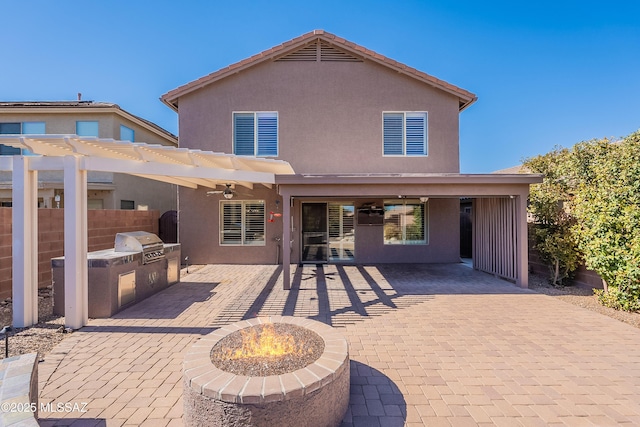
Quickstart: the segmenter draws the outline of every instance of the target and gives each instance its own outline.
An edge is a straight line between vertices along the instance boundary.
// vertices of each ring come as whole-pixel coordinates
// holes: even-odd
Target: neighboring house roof
[[[165,129],[150,121],[141,117],[135,115],[123,109],[118,105],[114,103],[89,101],[0,101],[0,114],[5,113],[29,113],[35,110],[44,113],[62,113],[71,110],[76,113],[79,108],[87,113],[94,112],[112,112],[128,119],[170,141],[177,146],[178,137]]]
[[[533,172],[530,169],[523,165],[516,165],[518,166],[514,166],[507,168],[503,169],[492,172],[492,174],[529,174]]]
[[[178,101],[180,97],[227,77],[266,61],[275,60],[317,41],[323,41],[361,59],[377,63],[405,75],[459,97],[459,110],[461,111],[473,103],[477,98],[474,94],[416,69],[403,64],[337,36],[322,30],[315,30],[310,32],[219,70],[170,91],[159,98],[171,108],[178,112]]]

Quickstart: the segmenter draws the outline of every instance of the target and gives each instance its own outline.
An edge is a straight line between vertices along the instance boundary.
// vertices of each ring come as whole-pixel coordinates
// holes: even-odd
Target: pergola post
[[[30,170],[30,156],[13,156],[13,176],[12,205],[13,239],[12,248],[13,252],[12,269],[13,327],[19,327],[30,326],[38,322],[38,223],[37,200],[37,171]]]
[[[88,228],[87,221],[87,171],[80,168],[81,158],[73,156],[65,156],[64,161],[64,250],[65,266],[64,270],[65,308],[65,325],[69,328],[78,329],[87,324],[88,320],[88,275],[87,254],[88,250],[87,235]]]
[[[282,195],[283,199],[283,226],[282,249],[282,258],[283,266],[282,270],[283,278],[283,290],[290,290],[291,288],[290,272],[291,252],[291,199],[290,194],[286,193]]]

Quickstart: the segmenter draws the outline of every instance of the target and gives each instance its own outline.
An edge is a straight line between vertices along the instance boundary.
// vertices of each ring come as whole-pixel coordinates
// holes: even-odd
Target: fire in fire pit
[[[186,426],[265,426],[296,427],[304,425],[315,426],[338,426],[348,408],[350,383],[348,346],[345,338],[330,326],[308,319],[283,316],[272,316],[267,319],[252,319],[225,326],[196,342],[185,355],[183,375],[184,383],[184,422]]]
[[[234,332],[223,339],[212,349],[211,358],[213,364],[224,371],[240,375],[255,376],[277,375],[303,368],[318,359],[324,350],[324,342],[317,334],[310,330],[299,326],[283,323],[265,323]]]

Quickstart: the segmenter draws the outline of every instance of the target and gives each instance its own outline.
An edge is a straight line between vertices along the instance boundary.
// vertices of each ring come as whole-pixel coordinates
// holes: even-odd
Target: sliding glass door
[[[345,203],[325,203],[311,202],[302,204],[302,263],[348,262],[355,260],[355,210],[353,204]]]

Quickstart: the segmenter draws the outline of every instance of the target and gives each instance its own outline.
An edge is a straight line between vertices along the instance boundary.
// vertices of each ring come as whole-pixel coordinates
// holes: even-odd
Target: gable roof
[[[357,61],[361,60],[373,62],[387,67],[397,72],[459,97],[459,110],[461,111],[473,103],[477,98],[474,94],[416,69],[403,64],[337,36],[322,30],[315,30],[300,36],[207,75],[170,91],[165,94],[159,99],[177,112],[180,97],[258,64],[271,60],[286,60],[286,56],[299,51],[298,58],[312,53],[306,47],[317,42],[325,46],[329,45],[338,48],[329,50],[335,60]]]

